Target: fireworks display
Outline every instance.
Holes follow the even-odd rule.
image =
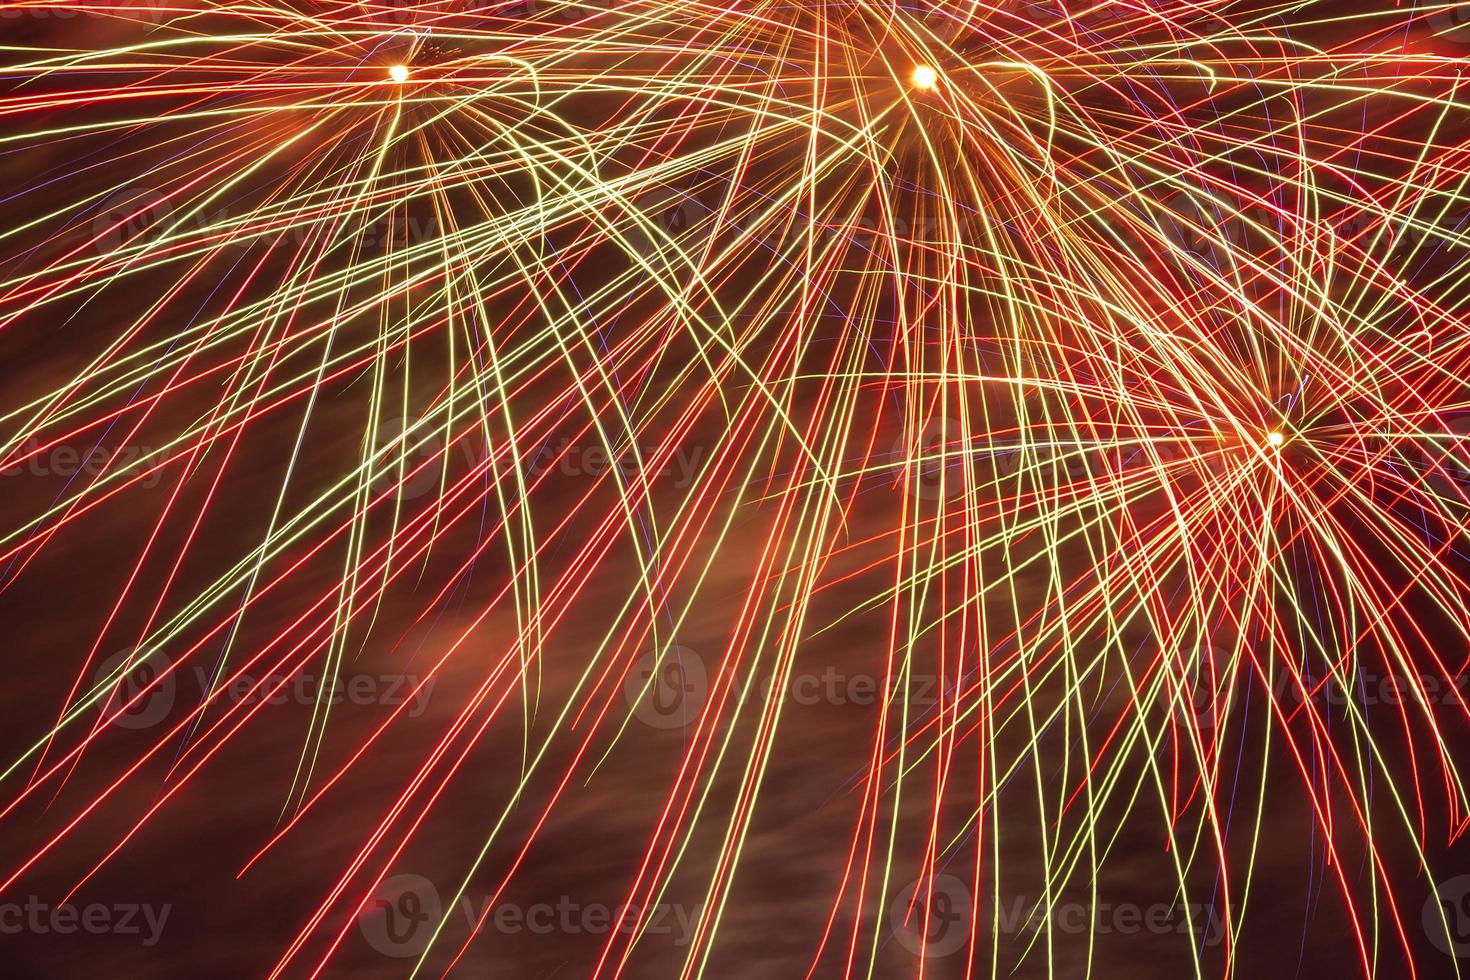
[[[0,900],[72,903],[127,882],[170,881],[167,902],[227,907],[239,976],[935,977],[1292,976],[1320,961],[1369,977],[1447,977],[1470,948],[1470,877],[1456,877],[1456,844],[1470,823],[1470,686],[1470,385],[1470,15],[1465,4],[967,0],[739,0],[5,0],[0,139],[6,221],[0,231],[1,602],[17,648],[0,789]],[[217,928],[202,923],[176,974],[123,965],[119,975],[223,976]],[[223,870],[191,891],[174,873],[194,859]],[[111,962],[147,963],[169,937]]]

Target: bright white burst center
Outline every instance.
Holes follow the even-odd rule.
[[[911,82],[917,89],[928,90],[935,88],[939,80],[938,72],[934,68],[927,65],[919,65],[912,70],[911,77]]]

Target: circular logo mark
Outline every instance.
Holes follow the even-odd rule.
[[[1459,44],[1470,44],[1470,4],[1463,3],[1437,10],[1428,20],[1430,27],[1437,36]]]
[[[1422,913],[1422,924],[1431,943],[1440,951],[1458,958],[1470,957],[1470,875],[1461,875],[1439,884],[1434,892],[1426,899]]]
[[[124,188],[107,197],[102,203],[91,224],[94,247],[103,254],[109,254],[143,237],[166,220],[173,210],[167,194],[150,187],[139,186]]]
[[[891,927],[900,945],[914,955],[932,958],[949,956],[969,942],[973,912],[973,900],[968,884],[953,875],[941,874],[928,878],[922,877],[908,884],[898,895],[889,909]]]
[[[924,500],[955,499],[963,494],[965,487],[965,472],[970,462],[969,443],[964,426],[957,419],[946,417],[931,420],[924,428],[916,445],[911,446],[908,440],[901,435],[894,445],[892,455],[901,465],[911,468],[912,475],[909,481],[910,492]]]
[[[1180,192],[1166,202],[1164,212],[1158,222],[1159,232],[1182,254],[1187,254],[1217,269],[1229,267],[1231,261],[1230,243],[1240,230],[1214,212],[1215,207],[1187,192]]]
[[[371,947],[384,955],[397,958],[418,957],[426,950],[443,914],[442,900],[434,884],[425,877],[415,874],[402,874],[383,880],[359,916],[359,926],[364,938]]]
[[[375,496],[394,491],[402,500],[414,500],[437,488],[441,482],[442,468],[429,462],[443,456],[443,445],[437,430],[430,430],[428,422],[412,423],[405,418],[384,420],[376,434],[374,462],[376,473],[370,488]]]
[[[1203,732],[1223,723],[1232,702],[1232,651],[1207,640],[1197,647],[1191,662],[1185,665],[1187,688],[1183,693],[1182,709],[1186,716],[1185,721]]]
[[[1460,415],[1447,420],[1442,434],[1438,433],[1433,438],[1420,441],[1424,484],[1434,493],[1451,502],[1462,501],[1470,496],[1470,415]]]
[[[667,256],[670,263],[679,264],[678,250],[686,254],[690,263],[696,260],[694,254],[703,244],[696,235],[710,228],[711,211],[699,198],[672,185],[664,185],[634,196],[627,206],[627,228],[623,236],[624,247],[629,255],[653,263],[656,256]]]
[[[675,645],[661,658],[655,653],[646,654],[635,663],[624,684],[624,694],[634,716],[651,727],[664,730],[681,728],[697,718],[708,691],[708,678],[705,665],[700,655],[685,647]]]
[[[149,22],[156,24],[162,23],[171,13],[170,8],[182,14],[184,5],[180,0],[121,0],[119,7],[124,10],[128,11],[130,18],[136,21]]]
[[[100,664],[94,675],[94,684],[106,691],[97,704],[115,727],[131,730],[140,730],[152,727],[164,719],[173,707],[177,689],[177,676],[169,670],[173,664],[160,650],[141,657],[133,647],[116,654]]]

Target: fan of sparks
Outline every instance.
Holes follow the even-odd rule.
[[[1041,913],[1099,885],[1126,851],[1153,849],[1168,902],[1220,911],[1223,942],[1182,937],[1181,959],[1201,975],[1229,975],[1249,948],[1256,877],[1276,813],[1293,812],[1366,976],[1413,973],[1429,857],[1465,829],[1467,569],[1470,107],[1455,8],[1132,0],[1069,3],[583,0],[18,1],[0,94],[8,219],[0,234],[0,338],[14,337],[0,414],[0,464],[10,475],[0,548],[7,591],[105,546],[113,565],[64,603],[88,642],[48,652],[63,695],[4,770],[0,822],[42,813],[47,835],[0,869],[3,890],[61,866],[80,888],[195,783],[259,744],[280,821],[238,856],[243,879],[351,806],[371,813],[335,839],[337,869],[300,900],[273,974],[315,976],[350,952],[357,923],[421,842],[450,828],[465,839],[440,891],[500,895],[550,855],[540,833],[597,792],[628,802],[627,851],[597,861],[634,908],[679,892],[698,910],[671,973],[728,977],[752,915],[747,868],[770,834],[771,786],[810,778],[833,835],[804,839],[815,915],[780,926],[813,975],[1008,974],[1013,964],[1085,974],[1046,932],[1004,951],[995,922],[1022,880]],[[434,690],[434,710],[419,716],[407,698],[349,724],[324,689],[284,717],[266,696],[295,677],[349,674],[368,650]],[[831,671],[872,674],[876,697],[836,739],[796,682]],[[443,916],[406,972],[452,974],[498,940],[491,925]],[[962,950],[942,958],[903,929],[956,878],[975,903]],[[603,935],[577,973],[637,976],[647,928]],[[59,482],[21,479],[61,450],[102,462]],[[488,751],[501,771],[490,792],[447,806]],[[166,688],[181,695],[158,724],[119,727]],[[348,791],[377,770],[396,774],[372,794]],[[680,717],[645,723],[674,694]]]

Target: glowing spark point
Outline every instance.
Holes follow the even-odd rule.
[[[911,82],[917,88],[924,90],[932,90],[938,84],[939,74],[934,68],[927,65],[919,65],[913,69],[911,76]]]
[[[404,65],[398,64],[389,68],[388,73],[390,78],[395,82],[401,84],[407,81],[409,77],[409,69]]]
[[[1272,448],[1279,448],[1285,443],[1285,435],[1279,431],[1271,431],[1267,437],[1267,441]]]

